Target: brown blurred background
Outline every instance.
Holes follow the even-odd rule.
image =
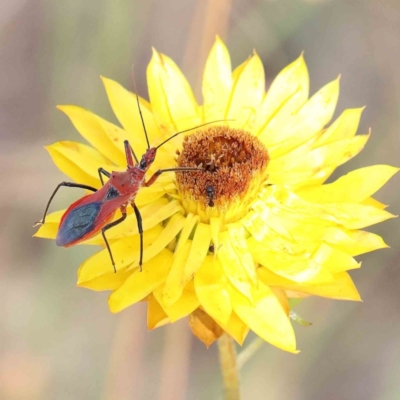
[[[190,334],[185,321],[147,333],[145,309],[142,303],[117,315],[109,314],[106,294],[75,288],[77,266],[94,250],[79,246],[66,250],[57,248],[53,242],[32,238],[32,223],[40,218],[50,193],[63,178],[42,146],[61,140],[82,140],[67,119],[55,109],[55,104],[77,104],[88,108],[115,122],[98,75],[105,75],[131,88],[131,66],[134,62],[140,94],[147,98],[145,72],[153,46],[175,60],[193,84],[199,101],[201,71],[216,34],[220,34],[230,49],[234,66],[238,65],[256,48],[264,63],[268,82],[285,66],[304,50],[311,78],[311,94],[341,73],[341,93],[337,115],[345,108],[367,105],[359,132],[364,133],[372,126],[372,136],[363,153],[338,170],[340,174],[362,166],[385,163],[400,166],[399,122],[400,84],[400,0],[220,0],[159,0],[145,1],[123,0],[0,0],[0,80],[1,156],[0,237],[0,399],[24,400],[121,399],[192,400],[219,399],[221,382],[215,345],[208,350]],[[314,325],[308,328],[295,326],[301,354],[293,356],[265,344],[245,367],[241,375],[243,399],[293,400],[346,399],[383,400],[400,399],[400,312],[399,221],[394,219],[371,229],[382,236],[392,248],[361,257],[363,269],[352,273],[365,303],[338,302],[315,298],[301,304],[297,310]],[[376,196],[399,215],[399,175]],[[52,209],[64,207],[79,194],[64,190]]]

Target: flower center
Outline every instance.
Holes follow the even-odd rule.
[[[184,138],[182,151],[178,155],[177,162],[180,167],[203,167],[205,172],[188,172],[176,174],[178,187],[183,205],[186,211],[199,215],[203,222],[209,222],[210,217],[223,216],[225,223],[236,221],[248,212],[249,207],[267,178],[266,169],[269,159],[268,152],[262,143],[255,137],[245,131],[222,126],[218,126],[202,130]]]

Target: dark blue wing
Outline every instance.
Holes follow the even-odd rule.
[[[70,211],[60,225],[56,239],[56,244],[59,246],[65,246],[81,238],[93,229],[95,224],[95,221],[101,209],[101,202],[94,202],[76,208]]]

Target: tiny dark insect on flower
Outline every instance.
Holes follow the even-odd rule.
[[[208,185],[206,188],[206,193],[209,200],[208,205],[210,207],[214,207],[214,201],[215,191],[213,186],[212,185]]]
[[[63,182],[58,185],[52,194],[47,204],[42,220],[34,225],[44,224],[49,207],[55,195],[60,187],[77,187],[95,192],[85,196],[70,205],[62,217],[56,239],[57,246],[69,247],[91,238],[101,231],[104,240],[108,250],[113,268],[116,273],[115,262],[105,232],[109,229],[119,224],[125,220],[127,215],[127,208],[130,204],[134,211],[137,220],[138,230],[140,237],[140,248],[139,267],[141,271],[143,259],[143,235],[142,218],[139,210],[135,203],[135,197],[142,186],[147,187],[151,186],[163,172],[205,171],[203,168],[189,167],[180,167],[161,169],[157,171],[146,182],[145,175],[155,159],[158,148],[180,134],[220,121],[213,121],[174,134],[157,146],[151,148],[141,111],[135,81],[134,83],[137,103],[147,144],[147,150],[139,161],[128,141],[124,141],[124,145],[127,164],[127,170],[123,172],[109,172],[101,167],[98,168],[99,177],[103,186],[99,190],[87,185],[69,182]],[[119,208],[122,215],[118,220],[111,221]],[[102,176],[106,176],[109,180],[105,184]]]

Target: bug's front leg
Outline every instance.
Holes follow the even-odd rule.
[[[144,186],[147,187],[151,186],[163,172],[177,172],[182,171],[180,172],[189,171],[204,171],[204,169],[203,168],[191,167],[176,167],[178,168],[161,169],[157,171],[152,175],[148,181],[144,183]]]
[[[109,178],[110,178],[111,174],[112,173],[110,173],[101,167],[99,169],[98,167],[98,172],[100,180],[103,186],[104,186],[104,182],[102,174],[103,175],[104,175]]]

